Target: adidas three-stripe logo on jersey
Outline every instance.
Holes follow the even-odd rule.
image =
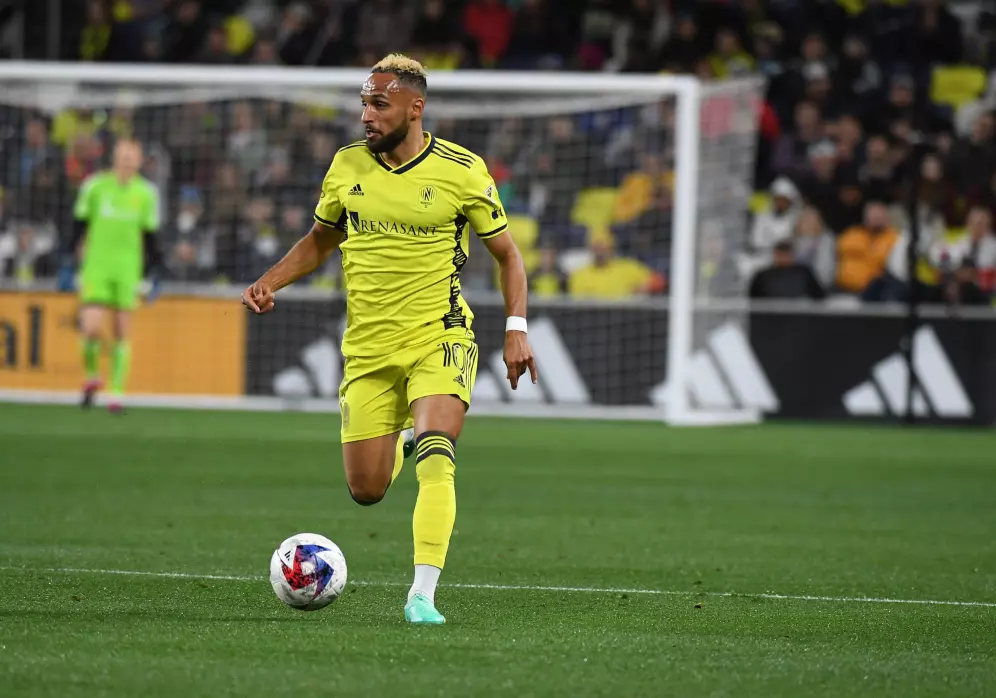
[[[353,188],[349,190],[348,195],[353,196],[351,195],[356,195],[363,196],[364,194],[360,185],[361,184],[356,184]]]

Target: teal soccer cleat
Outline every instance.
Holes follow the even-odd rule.
[[[445,618],[436,609],[427,596],[421,593],[416,593],[407,603],[405,607],[405,619],[410,623],[420,625],[441,625],[445,623]]]

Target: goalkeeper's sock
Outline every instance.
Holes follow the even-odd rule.
[[[88,383],[96,382],[99,378],[98,374],[99,368],[100,340],[95,338],[84,337],[81,344],[83,362],[86,379]]]
[[[414,561],[416,568],[415,582],[410,592],[410,597],[417,593],[423,593],[432,601],[440,570],[444,567],[445,559],[456,516],[455,477],[455,443],[451,436],[442,432],[423,432],[416,440],[417,463],[416,467],[419,489],[413,517]]]
[[[115,344],[112,356],[111,381],[111,394],[116,397],[120,397],[124,392],[125,387],[130,369],[131,350],[130,343],[122,340]]]

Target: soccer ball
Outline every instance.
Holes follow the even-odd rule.
[[[278,599],[292,608],[307,611],[319,610],[327,606],[340,596],[347,582],[347,569],[344,556],[337,545],[323,536],[311,533],[301,533],[284,540],[273,553],[270,564],[270,582]]]

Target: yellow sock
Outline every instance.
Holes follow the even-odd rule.
[[[442,432],[425,432],[417,438],[416,447],[417,461],[416,470],[419,488],[413,519],[414,561],[416,565],[429,565],[442,569],[444,564],[456,516],[456,503],[454,477],[455,469],[455,444],[450,436]]]
[[[404,464],[404,438],[403,434],[399,434],[397,441],[396,454],[395,461],[391,478],[391,483],[393,483],[400,473]]]

